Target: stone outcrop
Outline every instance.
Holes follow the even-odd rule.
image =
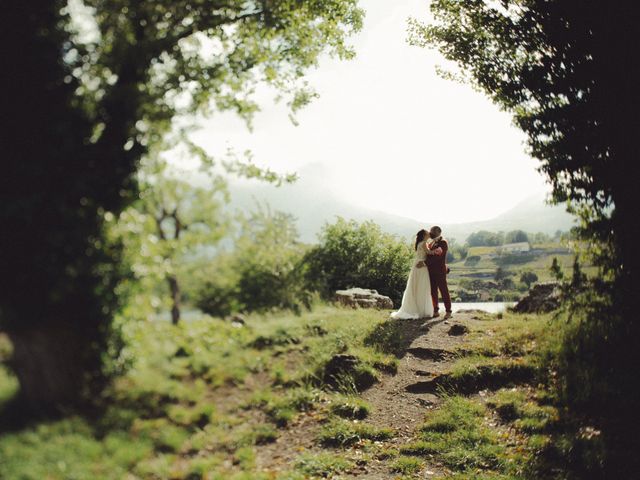
[[[557,309],[560,305],[560,288],[558,283],[541,283],[533,286],[525,297],[524,297],[513,307],[513,311],[520,313],[546,313]]]
[[[355,308],[359,307],[364,308],[393,309],[393,302],[389,297],[381,295],[375,290],[356,288],[352,288],[347,290],[337,290],[335,296],[337,302],[343,305]]]

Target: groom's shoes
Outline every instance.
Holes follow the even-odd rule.
[[[448,319],[452,318],[452,313],[450,312],[446,312],[445,316],[444,317],[445,320]]]
[[[435,312],[431,318],[434,319],[432,318],[437,318],[441,315],[437,312]]]

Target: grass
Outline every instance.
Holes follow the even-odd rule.
[[[492,246],[479,246],[477,247],[470,247],[468,250],[467,256],[481,256],[495,253],[497,251],[498,247]]]
[[[402,456],[397,458],[392,467],[392,472],[400,473],[404,475],[410,475],[418,473],[424,466],[424,462],[419,459],[412,457],[408,457]]]
[[[526,473],[535,451],[530,445],[511,436],[508,429],[498,428],[491,424],[491,409],[480,400],[455,395],[446,398],[441,406],[429,414],[420,431],[418,439],[401,447],[400,452],[404,457],[427,458],[434,458],[451,472],[465,475],[453,478],[519,478]]]
[[[369,414],[371,409],[368,403],[354,395],[349,396],[344,396],[335,398],[330,405],[330,411],[336,415],[344,418],[361,420],[366,418]]]
[[[560,325],[550,316],[477,314],[449,372],[443,376],[444,399],[437,409],[429,411],[414,440],[401,446],[389,445],[395,432],[366,423],[372,407],[359,396],[361,376],[374,379],[397,368],[399,356],[411,339],[398,322],[389,322],[385,312],[343,309],[324,306],[299,316],[283,313],[248,316],[245,327],[237,328],[224,321],[207,317],[177,326],[166,323],[133,323],[127,326],[128,345],[125,354],[134,361],[131,369],[116,381],[108,394],[108,407],[99,420],[72,417],[38,424],[0,436],[0,478],[40,479],[129,478],[201,478],[238,480],[334,478],[362,467],[374,458],[388,468],[390,477],[415,478],[427,465],[441,464],[447,478],[501,480],[529,478],[558,478],[557,462],[578,450],[588,452],[598,446],[576,435],[576,429],[563,423],[548,384],[549,367],[560,346]],[[284,428],[298,428],[303,420],[314,425],[307,438],[313,445],[309,450],[289,448],[287,471],[267,472],[258,467],[260,449],[282,437]],[[327,385],[324,373],[328,362],[337,354],[353,356],[356,367],[342,376],[337,384]],[[0,404],[16,392],[16,379],[0,366]]]
[[[132,369],[115,381],[107,395],[108,407],[100,419],[94,421],[77,417],[33,425],[21,431],[4,433],[0,438],[0,478],[42,479],[126,478],[128,474],[144,478],[200,478],[205,472],[208,478],[253,479],[268,478],[263,472],[256,471],[255,455],[260,446],[275,441],[281,434],[281,429],[306,412],[321,411],[318,421],[328,416],[332,419],[323,431],[338,444],[388,438],[392,433],[351,421],[368,416],[369,406],[357,397],[358,377],[365,374],[375,379],[384,372],[394,370],[397,360],[379,345],[365,341],[386,319],[387,313],[321,306],[300,316],[283,312],[248,316],[245,327],[238,328],[223,320],[206,317],[176,326],[164,322],[134,323],[126,325],[127,347],[124,354],[132,360]],[[305,458],[290,473],[291,478],[308,478],[309,472],[342,471],[352,463],[332,454]],[[339,391],[324,384],[322,373],[327,362],[336,354],[348,354],[357,358],[358,370],[346,373]],[[0,405],[15,395],[18,382],[0,363]],[[10,344],[3,336],[0,340],[0,351],[4,359],[10,352]]]
[[[494,410],[503,422],[511,422],[515,428],[527,433],[543,433],[549,430],[554,421],[558,421],[558,413],[556,408],[548,405],[541,405],[540,402],[542,396],[537,397],[526,390],[522,389],[504,389],[498,391],[487,400],[487,405]]]
[[[512,274],[511,278],[516,284],[515,288],[507,290],[492,289],[486,286],[483,293],[488,296],[486,301],[503,301],[517,300],[523,296],[528,289],[519,282],[520,275],[526,271],[533,271],[538,277],[538,283],[556,281],[550,270],[553,258],[557,258],[565,276],[570,276],[575,254],[557,243],[533,245],[535,250],[526,256],[495,256],[498,247],[470,247],[467,257],[475,257],[477,261],[471,263],[461,260],[450,263],[451,273],[448,277],[449,288],[455,299],[462,290],[467,290],[471,288],[464,283],[475,278],[484,282],[494,282],[494,278],[498,265]],[[596,273],[594,266],[584,265],[583,271],[589,275]]]
[[[330,447],[347,447],[366,440],[375,441],[380,441],[387,440],[393,437],[393,431],[385,428],[378,428],[368,424],[340,419],[331,419],[329,423],[322,428],[318,438],[320,444]]]
[[[428,414],[415,439],[399,448],[399,453],[403,456],[438,462],[446,468],[446,478],[499,480],[532,479],[565,479],[568,462],[595,464],[600,461],[599,439],[596,434],[584,435],[583,431],[594,432],[563,416],[553,381],[554,361],[561,346],[562,332],[565,322],[550,315],[518,315],[507,313],[500,317],[496,315],[479,315],[475,321],[458,358],[444,377],[443,385],[448,388],[442,403]]]
[[[320,454],[306,454],[301,456],[297,461],[295,465],[295,470],[303,474],[307,476],[326,478],[338,473],[344,472],[353,466],[352,462],[340,455],[329,453],[324,453]]]

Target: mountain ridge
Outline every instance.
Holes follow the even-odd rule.
[[[270,208],[290,214],[296,218],[301,240],[307,243],[317,242],[317,235],[325,223],[332,223],[339,217],[360,222],[371,220],[378,224],[384,231],[406,238],[413,236],[418,229],[428,227],[432,224],[423,221],[353,205],[334,196],[316,185],[302,184],[285,185],[278,188],[269,185],[254,183],[230,184],[231,201],[230,208],[240,210],[252,210],[259,204],[268,204]],[[553,235],[557,230],[568,231],[575,223],[574,217],[567,213],[563,205],[547,205],[542,195],[532,195],[492,219],[472,222],[441,224],[445,235],[462,243],[472,233],[479,230],[498,231],[522,230],[533,233],[541,232]]]

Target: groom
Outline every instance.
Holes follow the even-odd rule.
[[[429,236],[432,240],[428,247],[426,262],[430,277],[432,302],[434,309],[434,313],[433,317],[439,317],[438,290],[441,294],[444,301],[446,312],[444,319],[451,318],[452,314],[451,305],[451,301],[447,283],[447,271],[446,260],[448,248],[448,243],[442,236],[442,229],[438,226],[432,226],[429,231]]]

